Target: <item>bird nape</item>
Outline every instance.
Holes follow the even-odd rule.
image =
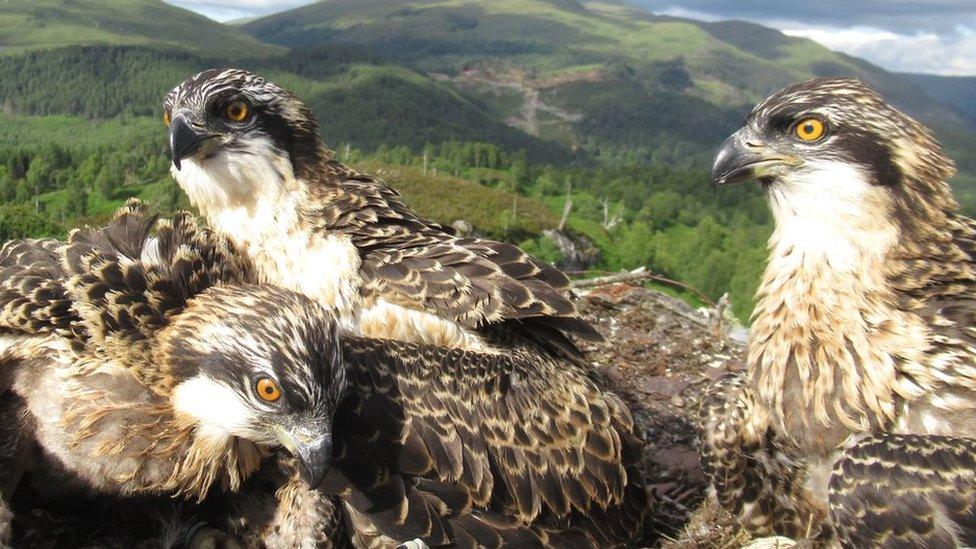
[[[835,536],[843,546],[973,545],[976,541],[976,522],[970,509],[976,493],[972,411],[976,406],[976,269],[976,223],[958,214],[948,182],[955,170],[928,129],[891,106],[860,82],[849,79],[817,79],[789,86],[756,106],[742,128],[724,143],[715,160],[711,181],[717,186],[753,179],[760,183],[774,215],[775,228],[769,242],[770,256],[757,296],[745,376],[715,382],[701,407],[702,462],[718,500],[754,533],[810,537],[824,542]]]
[[[130,204],[105,228],[74,231],[66,243],[50,240],[13,241],[0,248],[0,320],[5,346],[0,355],[0,522],[1,543],[11,536],[8,505],[16,518],[25,497],[41,506],[83,501],[91,492],[114,499],[113,512],[147,502],[181,520],[203,519],[249,544],[289,548],[311,540],[329,544],[393,545],[418,538],[429,545],[605,547],[640,540],[650,503],[639,466],[640,447],[629,411],[619,398],[598,388],[586,366],[541,354],[528,342],[502,354],[339,335],[336,315],[313,299],[285,288],[264,284],[249,258],[221,235],[199,226],[187,213],[165,220],[146,215],[142,205]],[[89,529],[85,537],[65,540],[69,545],[99,535]],[[95,510],[59,510],[70,515]]]
[[[397,193],[380,180],[358,173],[335,160],[319,136],[317,124],[309,109],[292,94],[254,74],[237,69],[211,70],[189,77],[164,98],[164,122],[168,124],[174,176],[191,201],[218,231],[228,236],[251,257],[267,281],[304,293],[335,309],[347,334],[482,350],[507,348],[528,340],[543,352],[571,358],[580,356],[569,335],[599,340],[597,332],[578,316],[568,296],[568,280],[557,268],[532,258],[513,245],[477,238],[459,238],[449,229],[418,216],[405,205]]]

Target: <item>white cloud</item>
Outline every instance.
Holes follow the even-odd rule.
[[[297,7],[310,3],[314,0],[163,0],[168,3],[200,13],[206,16],[219,21],[226,21],[248,17],[260,16]]]
[[[819,0],[806,2],[770,0],[629,0],[656,13],[709,21],[732,19],[743,19],[779,29],[791,35],[810,38],[832,49],[863,58],[890,70],[957,75],[976,75],[976,0]]]
[[[829,5],[778,3],[779,9],[761,2],[686,0],[631,0],[660,14],[709,21],[737,17],[777,28],[790,35],[813,39],[831,49],[866,59],[889,70],[954,75],[976,75],[976,9],[970,0],[871,2],[867,5],[851,4],[851,21],[844,22],[843,10],[826,8],[842,3],[855,2],[860,0],[832,0]],[[218,21],[223,21],[264,15],[308,4],[313,0],[165,0],[172,4],[201,13]],[[804,17],[804,12],[814,17],[815,23]],[[826,19],[824,13],[830,14],[834,19]]]
[[[684,8],[679,6],[670,6],[659,10],[656,9],[652,12],[657,15],[661,15],[712,22],[724,19],[723,17],[697,10]]]
[[[887,30],[870,27],[833,28],[827,27],[805,27],[786,23],[778,25],[785,34],[813,39],[831,49],[866,59],[890,70],[910,72],[919,72],[948,75],[976,75],[976,30],[961,26],[950,33],[919,32],[911,35],[900,34]]]

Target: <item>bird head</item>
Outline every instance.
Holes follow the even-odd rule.
[[[867,223],[904,214],[912,217],[922,204],[935,210],[954,209],[954,204],[946,180],[952,176],[954,168],[928,130],[917,122],[886,103],[882,97],[855,79],[820,78],[789,86],[760,103],[748,116],[745,125],[725,141],[718,153],[712,169],[712,185],[719,186],[751,179],[759,181],[766,191],[777,217],[810,213],[862,219]]]
[[[249,203],[270,193],[280,192],[301,170],[314,168],[326,153],[318,133],[318,126],[309,109],[291,93],[255,74],[239,69],[210,69],[187,78],[167,94],[163,103],[163,120],[169,131],[173,175],[197,206],[206,213],[207,208]]]
[[[332,419],[342,397],[346,381],[335,321],[324,308],[306,296],[275,287],[244,285],[215,287],[194,298],[163,332],[160,358],[176,380],[171,397],[176,414],[194,426],[198,435],[221,441],[235,437],[270,447],[282,446],[298,460],[303,478],[312,486],[320,484],[332,462]]]

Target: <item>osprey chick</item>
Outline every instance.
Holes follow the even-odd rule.
[[[152,223],[137,212],[124,212],[107,229],[74,231],[67,244],[50,240],[10,242],[0,250],[0,318],[6,345],[0,360],[0,410],[15,408],[24,421],[10,421],[1,430],[0,497],[9,498],[23,472],[50,470],[65,471],[79,489],[114,495],[167,494],[201,500],[215,487],[235,491],[258,467],[265,448],[285,447],[295,458],[303,482],[317,487],[330,467],[332,456],[332,418],[346,385],[333,316],[306,296],[278,288],[241,283],[248,275],[238,262],[227,260],[214,264],[214,258],[229,257],[227,249],[206,245],[208,240],[186,216],[158,224],[155,238],[147,235]],[[229,284],[214,286],[215,278],[223,278]]]
[[[755,178],[761,183],[775,218],[769,261],[758,292],[751,333],[746,378],[722,380],[712,388],[702,408],[703,463],[720,501],[756,532],[829,538],[834,530],[844,545],[976,543],[976,527],[969,508],[976,495],[972,442],[962,438],[976,436],[976,280],[976,223],[959,215],[947,181],[955,170],[928,130],[854,79],[818,79],[790,86],[760,103],[718,153],[712,173],[714,186]]]
[[[257,278],[247,258],[217,234],[198,228],[186,214],[156,223],[155,237],[148,233],[153,221],[132,205],[105,230],[74,232],[68,245],[47,241],[12,242],[0,250],[0,327],[26,340],[13,343],[0,363],[0,391],[6,371],[14,374],[12,390],[0,395],[0,418],[6,417],[5,398],[24,398],[37,426],[34,436],[42,449],[66,463],[71,474],[100,489],[126,493],[144,491],[200,495],[220,479],[228,489],[207,497],[215,520],[224,521],[230,508],[229,529],[256,545],[291,547],[312,541],[387,546],[419,538],[432,546],[613,546],[639,540],[649,503],[639,467],[640,447],[629,411],[619,398],[598,388],[585,365],[552,357],[527,344],[499,353],[337,335],[329,313],[308,297],[280,287],[253,285]],[[271,462],[258,472],[259,448],[284,446],[298,459],[281,474]],[[0,432],[0,458],[23,434],[35,432],[28,427]],[[12,456],[0,465],[0,489],[18,469]]]
[[[480,349],[507,345],[511,337],[529,338],[548,349],[573,355],[577,352],[565,334],[600,339],[592,327],[579,318],[567,297],[568,279],[554,267],[533,259],[514,246],[477,238],[457,238],[444,228],[418,216],[404,205],[399,195],[380,180],[356,172],[335,160],[319,136],[317,124],[309,109],[292,94],[252,73],[232,69],[204,71],[183,81],[164,98],[164,119],[169,129],[174,176],[194,204],[213,226],[248,251],[265,280],[309,295],[337,311],[345,334]]]

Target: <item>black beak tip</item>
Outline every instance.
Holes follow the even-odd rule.
[[[731,178],[734,174],[727,168],[729,167],[722,165],[720,168],[719,161],[723,159],[720,156],[717,161],[710,174],[710,186],[714,189],[724,186],[730,183]]]
[[[169,130],[169,141],[172,161],[177,170],[181,170],[181,160],[197,153],[202,147],[205,138],[201,134],[194,130],[182,114],[173,118]]]
[[[299,473],[302,480],[310,487],[316,488],[322,483],[331,467],[332,459],[332,444],[331,437],[326,436],[304,447],[299,448],[297,455]]]
[[[751,179],[755,175],[754,165],[755,161],[761,158],[757,153],[748,150],[741,145],[737,133],[728,138],[722,145],[716,155],[710,174],[710,184],[713,189],[735,183]]]
[[[727,178],[722,174],[717,173],[713,171],[710,176],[710,185],[714,190],[724,185],[727,183]]]

